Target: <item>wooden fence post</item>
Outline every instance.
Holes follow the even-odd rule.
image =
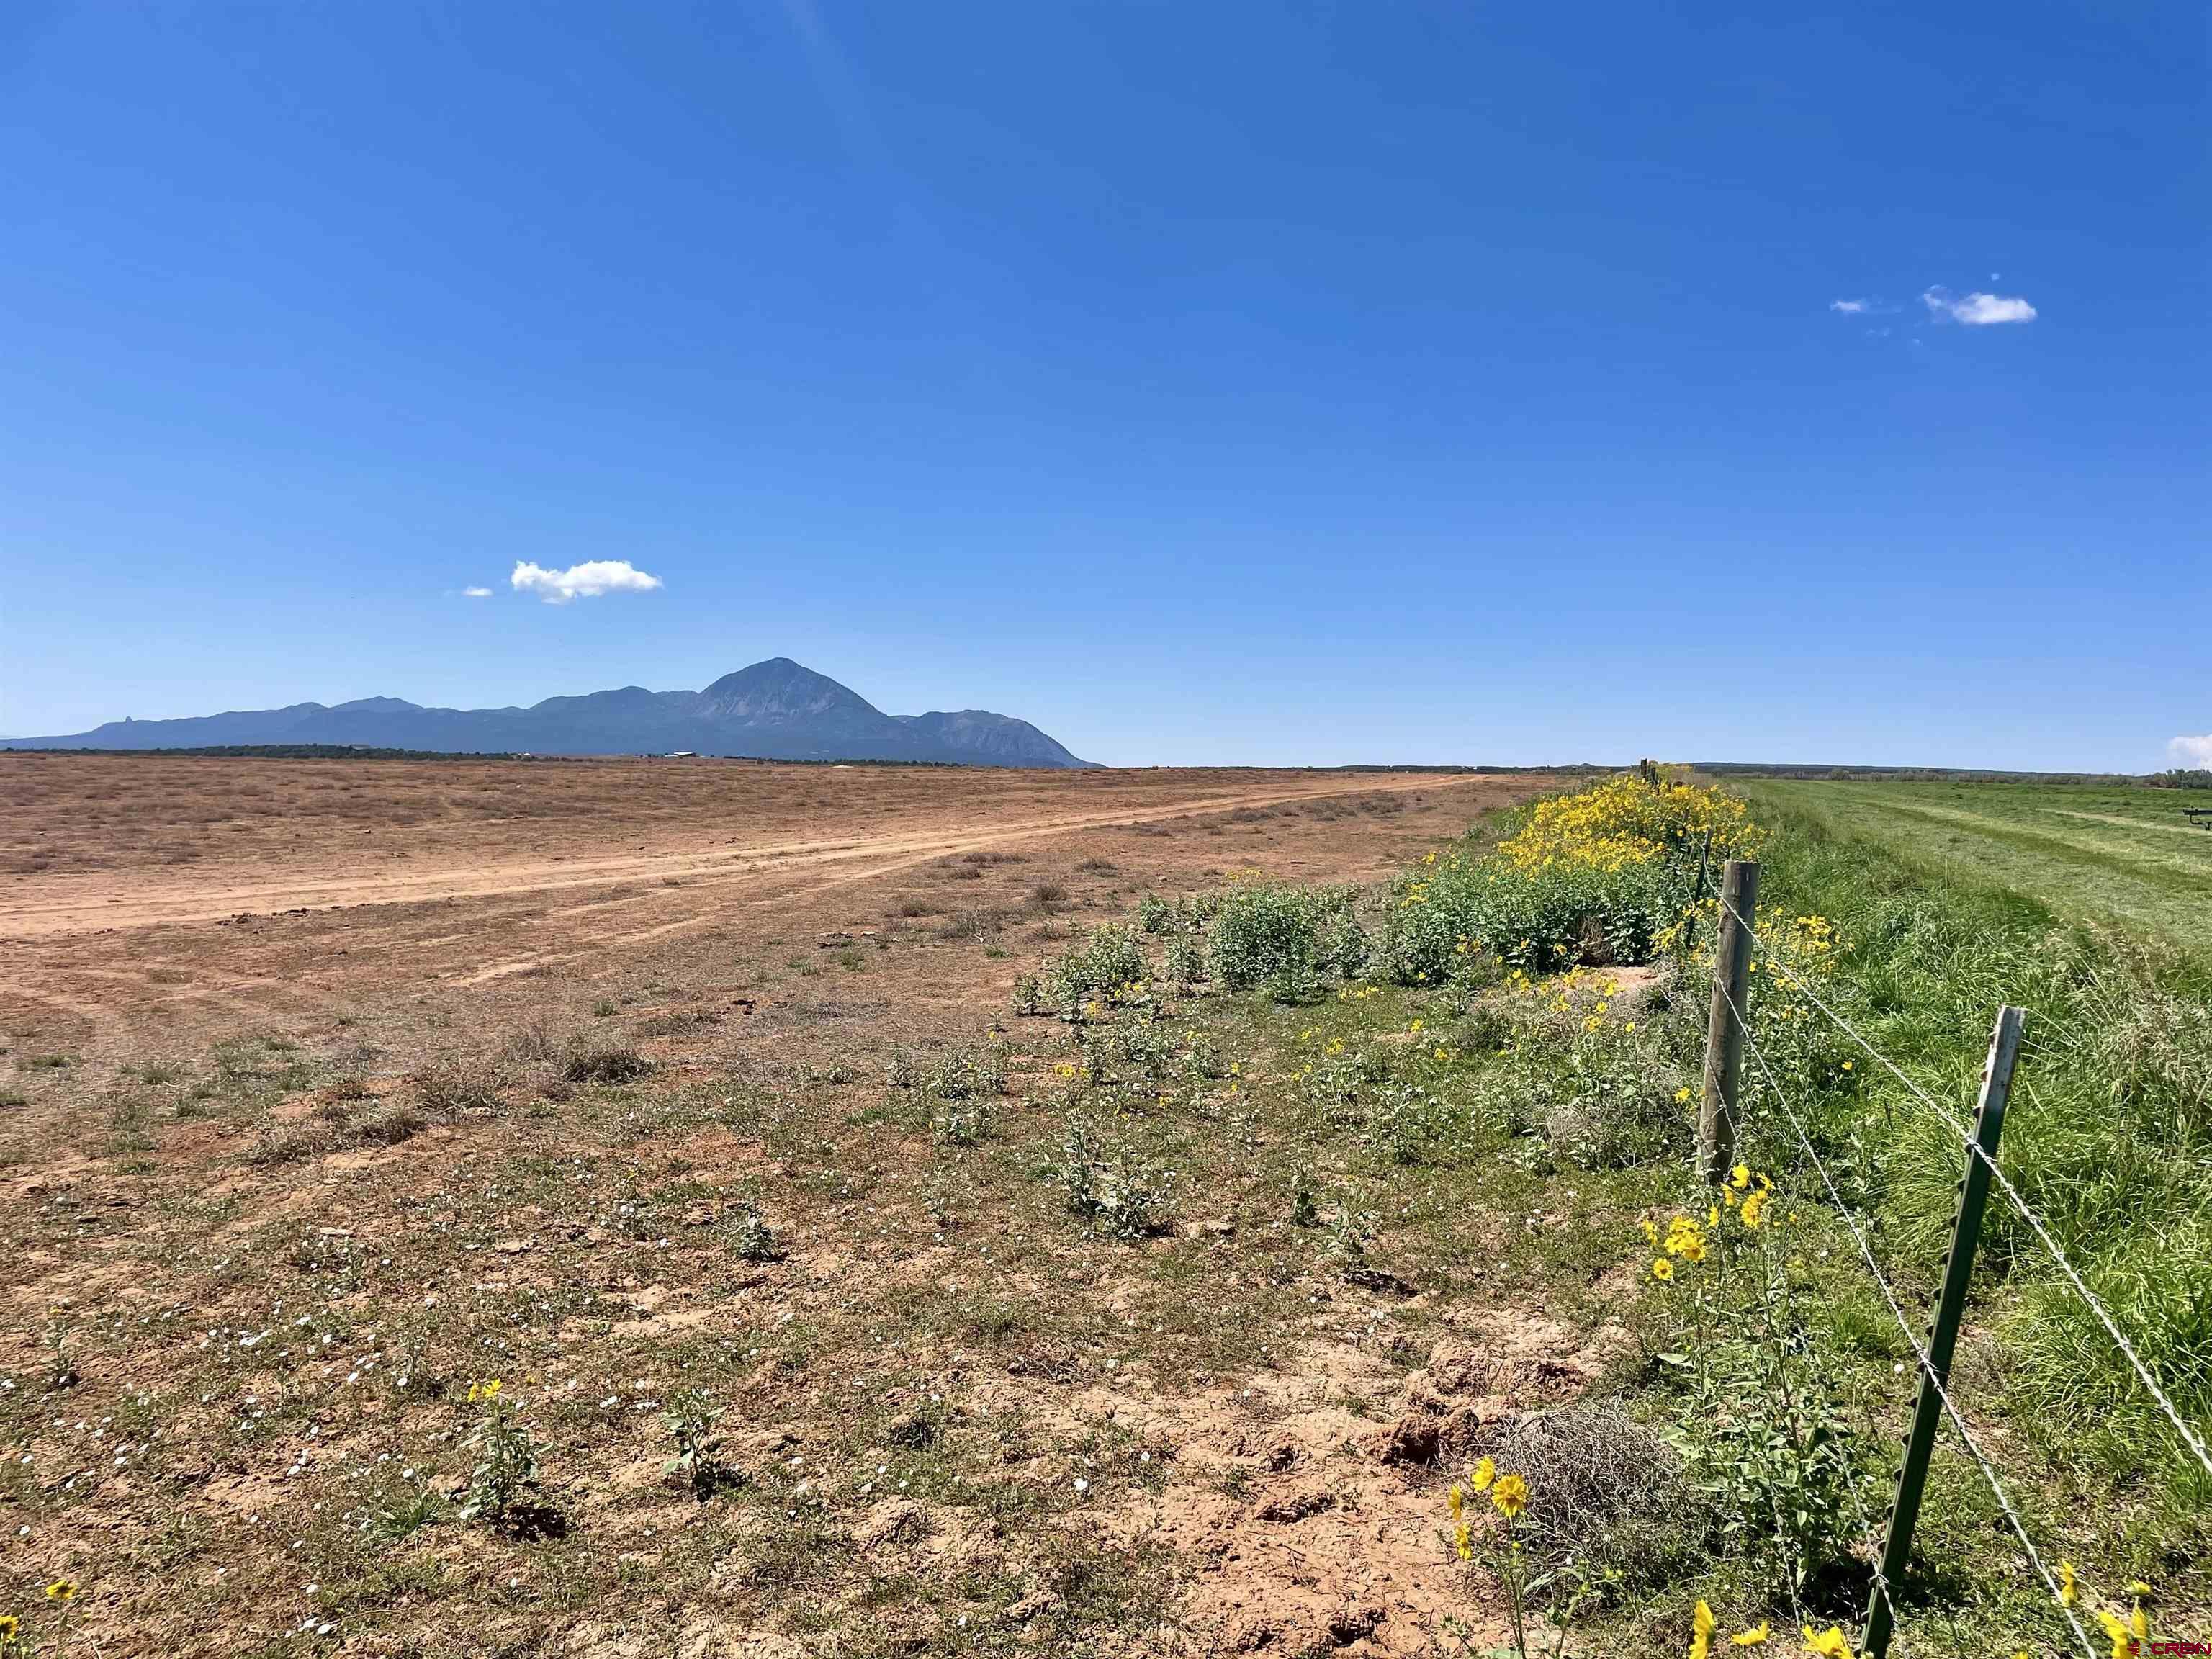
[[[1711,1184],[1723,1182],[1735,1158],[1744,1031],[1741,1018],[1748,1015],[1748,975],[1753,945],[1747,925],[1755,910],[1760,866],[1755,862],[1732,859],[1724,864],[1712,995],[1698,1132],[1698,1161],[1700,1176]]]
[[[1943,1413],[1942,1389],[1947,1389],[1990,1182],[1990,1166],[1996,1158],[2006,1104],[2025,1016],[2018,1007],[2003,1006],[1997,1014],[1973,1127],[1974,1145],[1985,1158],[1968,1151],[1954,1234],[1927,1349],[1929,1370],[1923,1373],[1881,1560],[1882,1579],[1875,1585],[1865,1624],[1864,1648],[1867,1659],[1887,1659],[1895,1613],[1884,1587],[1903,1583],[1934,1442]]]

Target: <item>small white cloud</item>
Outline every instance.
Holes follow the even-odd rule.
[[[2030,322],[2039,315],[2034,307],[2023,298],[2003,296],[1984,292],[1973,292],[1960,299],[1939,288],[1931,288],[1922,294],[1923,301],[1932,313],[1969,325]]]
[[[2168,754],[2177,765],[2191,769],[2212,769],[2212,733],[2193,736],[2177,736],[2168,742]]]
[[[1858,299],[1838,299],[1831,301],[1831,310],[1844,315],[1857,315],[1868,312],[1870,302]]]
[[[478,586],[471,586],[463,590],[464,597],[473,599],[482,599],[492,596],[492,590],[489,587]]]
[[[661,579],[636,569],[628,560],[598,560],[580,562],[562,570],[549,569],[526,561],[518,561],[509,580],[517,592],[537,592],[547,604],[565,605],[578,598],[592,598],[612,592],[641,592],[662,588]]]

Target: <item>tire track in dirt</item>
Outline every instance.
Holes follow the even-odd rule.
[[[1064,833],[1354,795],[1425,793],[1480,782],[1481,775],[1455,774],[1407,780],[1370,776],[1331,785],[1213,794],[1147,805],[1130,805],[1017,823],[907,832],[886,836],[784,842],[725,850],[696,847],[578,860],[468,866],[385,878],[294,878],[227,886],[193,883],[118,897],[110,891],[0,903],[0,939],[20,940],[225,919],[238,915],[517,896],[679,878],[686,885],[721,884],[746,878],[852,860],[872,861],[842,878],[851,881],[941,857]]]
[[[951,856],[1066,833],[1313,799],[1340,794],[1378,793],[1373,784],[1356,787],[1186,801],[1154,811],[1133,812],[1127,808],[953,835],[933,834],[885,838],[873,843],[846,842],[810,854],[781,855],[760,866],[702,874],[685,881],[687,890],[723,884],[749,875],[777,874],[848,858],[870,860],[863,867],[843,870],[805,885],[780,885],[745,898],[746,908],[801,900],[859,882],[889,876]],[[647,927],[608,931],[568,940],[559,951],[514,957],[453,977],[448,983],[471,986],[574,960],[602,945],[634,945],[711,925],[726,916],[726,910],[706,910]],[[1472,776],[1453,775],[1429,783],[1390,787],[1390,793],[1474,781]],[[608,902],[642,902],[663,895],[655,890]],[[586,903],[550,914],[567,915],[601,907]]]

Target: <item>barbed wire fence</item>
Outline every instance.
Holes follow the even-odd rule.
[[[1711,896],[1717,907],[1705,1091],[1698,1115],[1698,1166],[1705,1181],[1720,1183],[1732,1166],[1747,1095],[1741,1060],[1749,1054],[1759,1098],[1773,1108],[1772,1122],[1802,1167],[1809,1168],[1862,1258],[1917,1365],[1919,1381],[1887,1526],[1878,1528],[1854,1480],[1844,1483],[1857,1516],[1872,1584],[1859,1644],[1868,1659],[1887,1659],[1905,1614],[1901,1593],[1937,1435],[1947,1420],[2082,1655],[2094,1659],[2104,1653],[2084,1625],[2070,1574],[2054,1575],[2003,1478],[1970,1425],[1952,1392],[1951,1369],[1988,1200],[1993,1193],[2009,1206],[2056,1267],[2060,1278],[2096,1321],[2191,1458],[2212,1477],[2212,1452],[2047,1225],[2000,1167],[1998,1154],[2003,1115],[2029,1016],[2009,1005],[1997,1009],[1972,1124],[1895,1064],[1760,934],[1755,921],[1759,866],[1747,860],[1729,860],[1716,890],[1700,862],[1700,902]],[[1813,1132],[1753,1027],[1750,988],[1754,959],[1780,978],[1950,1133],[1964,1161],[1959,1201],[1942,1284],[1923,1341],[1874,1247],[1875,1221],[1850,1204],[1820,1154]]]

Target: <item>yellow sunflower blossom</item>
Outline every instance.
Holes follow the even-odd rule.
[[[1508,1473],[1498,1477],[1492,1491],[1492,1502],[1498,1510],[1510,1521],[1518,1516],[1525,1510],[1529,1491],[1523,1478],[1517,1474]]]
[[[1759,1624],[1734,1635],[1729,1639],[1732,1645],[1747,1648],[1766,1644],[1771,1635],[1771,1624],[1763,1621]]]
[[[2130,1620],[2123,1620],[2110,1611],[2096,1609],[2095,1616],[2100,1626],[2112,1643],[2111,1659],[2135,1659],[2143,1652],[2148,1632],[2148,1620],[2139,1607]]]
[[[1693,1613],[1692,1638],[1688,1651],[1688,1659],[1709,1659],[1712,1635],[1716,1627],[1715,1620],[1707,1602],[1702,1598],[1697,1601]]]

